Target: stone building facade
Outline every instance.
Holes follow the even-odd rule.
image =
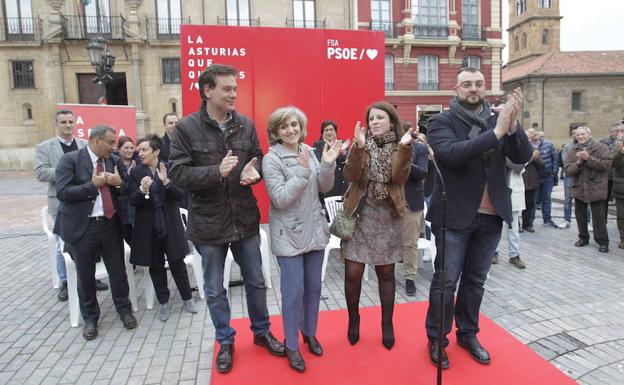
[[[533,127],[543,129],[549,139],[559,146],[567,142],[572,129],[580,125],[589,126],[592,130],[593,136],[598,139],[605,137],[609,128],[613,122],[624,119],[624,51],[559,51],[559,0],[520,1],[510,0],[510,39],[509,62],[503,69],[503,83],[505,91],[509,92],[517,87],[521,87],[525,95],[524,109],[521,122],[524,127]],[[525,47],[520,42],[520,49],[516,51],[514,40],[523,33],[530,38]],[[544,29],[550,30],[550,44],[541,44]],[[526,3],[526,8],[520,3]]]
[[[86,50],[90,38],[99,34],[107,38],[109,51],[117,58],[114,67],[115,79],[107,90],[116,97],[114,101],[109,95],[109,104],[136,105],[137,134],[162,133],[161,117],[168,111],[182,111],[179,77],[179,24],[238,25],[251,25],[279,27],[299,27],[302,22],[308,27],[344,29],[354,29],[356,10],[352,0],[92,0],[0,0],[0,72],[7,76],[0,76],[0,113],[4,117],[0,122],[0,170],[31,170],[34,145],[54,135],[53,116],[57,103],[97,103],[102,93],[100,86],[91,82],[95,74]]]

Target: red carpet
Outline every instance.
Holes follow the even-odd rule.
[[[294,384],[317,385],[361,385],[436,384],[436,370],[428,358],[424,321],[428,302],[417,302],[395,306],[394,320],[396,344],[390,352],[381,345],[380,307],[365,308],[360,310],[361,317],[360,342],[352,347],[346,338],[347,310],[320,312],[318,337],[324,349],[324,355],[320,357],[313,356],[301,342],[301,351],[306,363],[306,373],[300,374],[290,369],[286,358],[270,356],[263,348],[253,345],[248,319],[237,319],[232,321],[232,325],[237,331],[233,370],[227,374],[221,374],[216,371],[214,363],[218,349],[216,344],[213,360],[212,385],[269,385]],[[443,384],[451,385],[573,385],[575,382],[485,316],[481,315],[479,339],[492,355],[492,364],[487,367],[474,361],[466,351],[456,345],[453,331],[450,336],[451,342],[447,351],[451,365],[450,369],[443,371]],[[272,331],[277,339],[283,339],[282,316],[272,316]]]

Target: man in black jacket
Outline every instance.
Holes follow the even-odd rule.
[[[65,241],[65,248],[70,254],[76,266],[79,303],[84,322],[83,337],[88,340],[96,338],[100,311],[96,296],[95,273],[96,259],[101,255],[109,275],[112,296],[115,307],[126,329],[133,329],[137,325],[128,296],[129,288],[126,275],[121,222],[118,213],[120,209],[118,198],[122,179],[120,174],[125,175],[125,169],[117,157],[112,154],[116,140],[114,128],[107,126],[97,126],[91,131],[88,145],[76,151],[66,153],[61,158],[55,172],[57,197],[60,202],[54,230]]]
[[[519,88],[513,92],[499,114],[491,110],[488,102],[484,99],[486,93],[484,75],[475,68],[463,68],[457,76],[456,97],[451,101],[450,109],[434,116],[429,123],[428,138],[444,179],[448,200],[446,243],[446,262],[447,280],[443,283],[446,297],[444,305],[440,303],[440,281],[441,257],[436,258],[436,267],[429,293],[430,306],[427,313],[426,324],[430,358],[436,364],[440,355],[444,369],[450,366],[444,349],[439,355],[437,343],[440,305],[445,307],[444,346],[448,345],[447,335],[450,331],[454,315],[457,328],[457,343],[471,354],[474,359],[483,364],[490,364],[490,355],[477,340],[479,311],[484,291],[483,287],[497,245],[500,240],[503,220],[510,226],[512,218],[510,192],[506,182],[506,157],[515,163],[524,164],[531,158],[531,148],[525,133],[515,122],[522,109],[522,95]],[[442,209],[441,205],[442,183],[435,183],[431,207],[426,218],[431,221],[438,251],[442,249],[441,241]],[[461,277],[456,302],[453,294]]]
[[[265,346],[272,355],[285,356],[284,346],[274,338],[271,332],[266,299],[266,288],[262,272],[259,229],[259,211],[250,186],[260,180],[262,154],[253,122],[235,111],[235,102],[237,94],[236,69],[214,63],[199,76],[199,88],[202,101],[199,110],[179,121],[171,139],[171,178],[174,184],[189,192],[189,219],[186,233],[202,256],[206,299],[220,349],[216,359],[217,370],[224,374],[232,369],[235,331],[230,325],[230,310],[226,291],[223,286],[224,261],[229,247],[239,267],[244,281],[249,315],[256,345]]]

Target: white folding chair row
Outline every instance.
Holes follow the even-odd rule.
[[[270,262],[271,254],[268,239],[267,233],[264,229],[260,228],[259,230],[260,236],[260,247],[262,262],[262,271],[265,284],[268,288],[272,288],[271,278],[270,273]],[[233,255],[230,248],[228,250],[224,266],[223,285],[227,292],[229,289],[229,285],[231,270],[231,266],[234,261]]]
[[[335,196],[331,197],[324,198],[326,212],[327,211],[330,223],[330,227],[334,219],[337,211],[343,207],[343,201],[342,196]],[[329,254],[332,249],[340,248],[341,239],[331,234],[329,241],[325,248],[324,254],[324,258],[322,268],[322,281],[324,282],[326,272],[326,268],[328,263]],[[364,280],[368,281],[369,277],[368,276],[369,268],[366,264],[363,276]]]
[[[184,261],[187,267],[192,267],[196,282],[199,296],[203,300],[205,296],[204,293],[204,287],[203,272],[201,264],[201,256],[197,251],[192,243],[189,240],[189,253],[184,257]],[[155,293],[152,280],[147,267],[144,269],[145,283],[145,296],[147,309],[153,309]],[[188,210],[180,207],[180,215],[185,230],[188,219]],[[165,261],[165,267],[168,268],[168,263]]]
[[[63,255],[65,260],[67,273],[68,295],[68,301],[70,321],[71,327],[78,327],[80,322],[80,310],[77,289],[77,276],[76,267],[74,262],[69,254],[64,252]],[[138,306],[135,280],[132,266],[129,261],[130,255],[130,247],[124,241],[124,259],[129,289],[129,298],[132,304],[133,311],[138,311]],[[95,279],[104,279],[108,278],[108,273],[102,260],[96,264]]]
[[[49,227],[48,216],[48,205],[42,207],[40,213],[42,225],[43,230],[46,235],[47,239],[47,244],[48,260],[52,283],[53,288],[58,289],[60,284],[56,266],[56,253],[57,243],[55,234],[53,234]]]

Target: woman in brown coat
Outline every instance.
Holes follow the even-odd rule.
[[[395,263],[402,259],[402,241],[403,216],[405,212],[404,184],[408,178],[412,153],[412,142],[411,133],[413,129],[402,135],[398,113],[392,105],[386,102],[377,102],[368,107],[366,114],[366,127],[360,127],[360,122],[356,123],[354,143],[348,155],[343,174],[349,185],[344,197],[344,208],[346,215],[356,215],[355,229],[351,240],[342,243],[345,260],[345,293],[349,315],[348,338],[352,345],[359,341],[359,299],[361,291],[361,281],[366,264],[374,264],[379,284],[379,292],[382,309],[382,343],[388,349],[392,348],[395,341],[392,321],[394,301],[395,283],[394,271]]]

